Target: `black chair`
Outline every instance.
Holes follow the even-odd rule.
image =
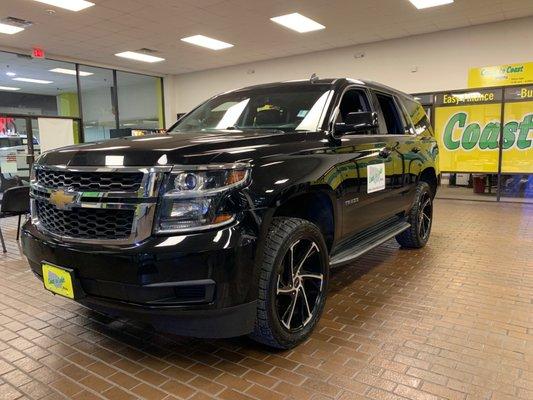
[[[0,213],[0,219],[14,216],[18,216],[18,223],[16,240],[19,240],[20,233],[21,217],[22,215],[26,215],[30,213],[30,205],[29,186],[19,186],[7,189],[3,194],[1,202]],[[1,228],[0,229],[0,239],[2,244],[3,252],[7,252]]]
[[[14,187],[23,186],[23,182],[21,178],[19,176],[11,174],[12,173],[0,173],[0,192],[3,192],[10,188]]]

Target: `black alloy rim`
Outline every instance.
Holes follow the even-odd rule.
[[[285,329],[292,333],[303,330],[313,319],[319,308],[323,295],[325,266],[318,245],[311,239],[300,239],[291,245],[283,259],[280,272],[277,277],[276,290],[276,309],[279,322]]]
[[[428,238],[430,232],[432,221],[432,202],[431,197],[428,193],[424,193],[421,199],[420,204],[421,204],[420,209],[418,229],[419,231],[419,237],[424,240]]]

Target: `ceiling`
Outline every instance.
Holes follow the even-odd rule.
[[[515,0],[455,0],[455,4],[418,11],[408,0],[133,0],[91,0],[95,6],[79,12],[73,12],[53,7],[31,0],[1,0],[0,5],[0,19],[10,16],[34,21],[34,25],[22,32],[14,35],[0,35],[0,46],[29,49],[33,46],[41,46],[50,54],[159,74],[177,74],[251,62],[395,38],[529,16],[533,15],[533,1]],[[325,30],[300,34],[273,23],[268,18],[294,12],[298,12],[315,20],[326,26]],[[156,50],[167,61],[149,64],[115,58],[114,53],[147,48]],[[217,51],[197,47],[180,41],[181,37],[201,34],[234,44],[233,48]],[[50,16],[46,11],[51,9],[57,11]]]

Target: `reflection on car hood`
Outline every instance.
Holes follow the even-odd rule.
[[[47,152],[39,160],[40,165],[95,166],[113,166],[117,165],[132,166],[185,165],[226,162],[252,158],[258,150],[276,151],[271,147],[276,147],[282,142],[290,141],[291,134],[281,134],[275,131],[258,130],[254,131],[225,130],[221,131],[176,133],[163,135],[150,135],[139,137],[130,137],[71,146]]]

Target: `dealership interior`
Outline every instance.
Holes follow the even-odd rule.
[[[529,400],[533,399],[533,6],[532,0],[0,0],[0,269],[0,400],[30,399],[347,400]],[[345,100],[357,101],[356,107],[344,113]],[[391,119],[397,118],[401,132],[391,132]]]

